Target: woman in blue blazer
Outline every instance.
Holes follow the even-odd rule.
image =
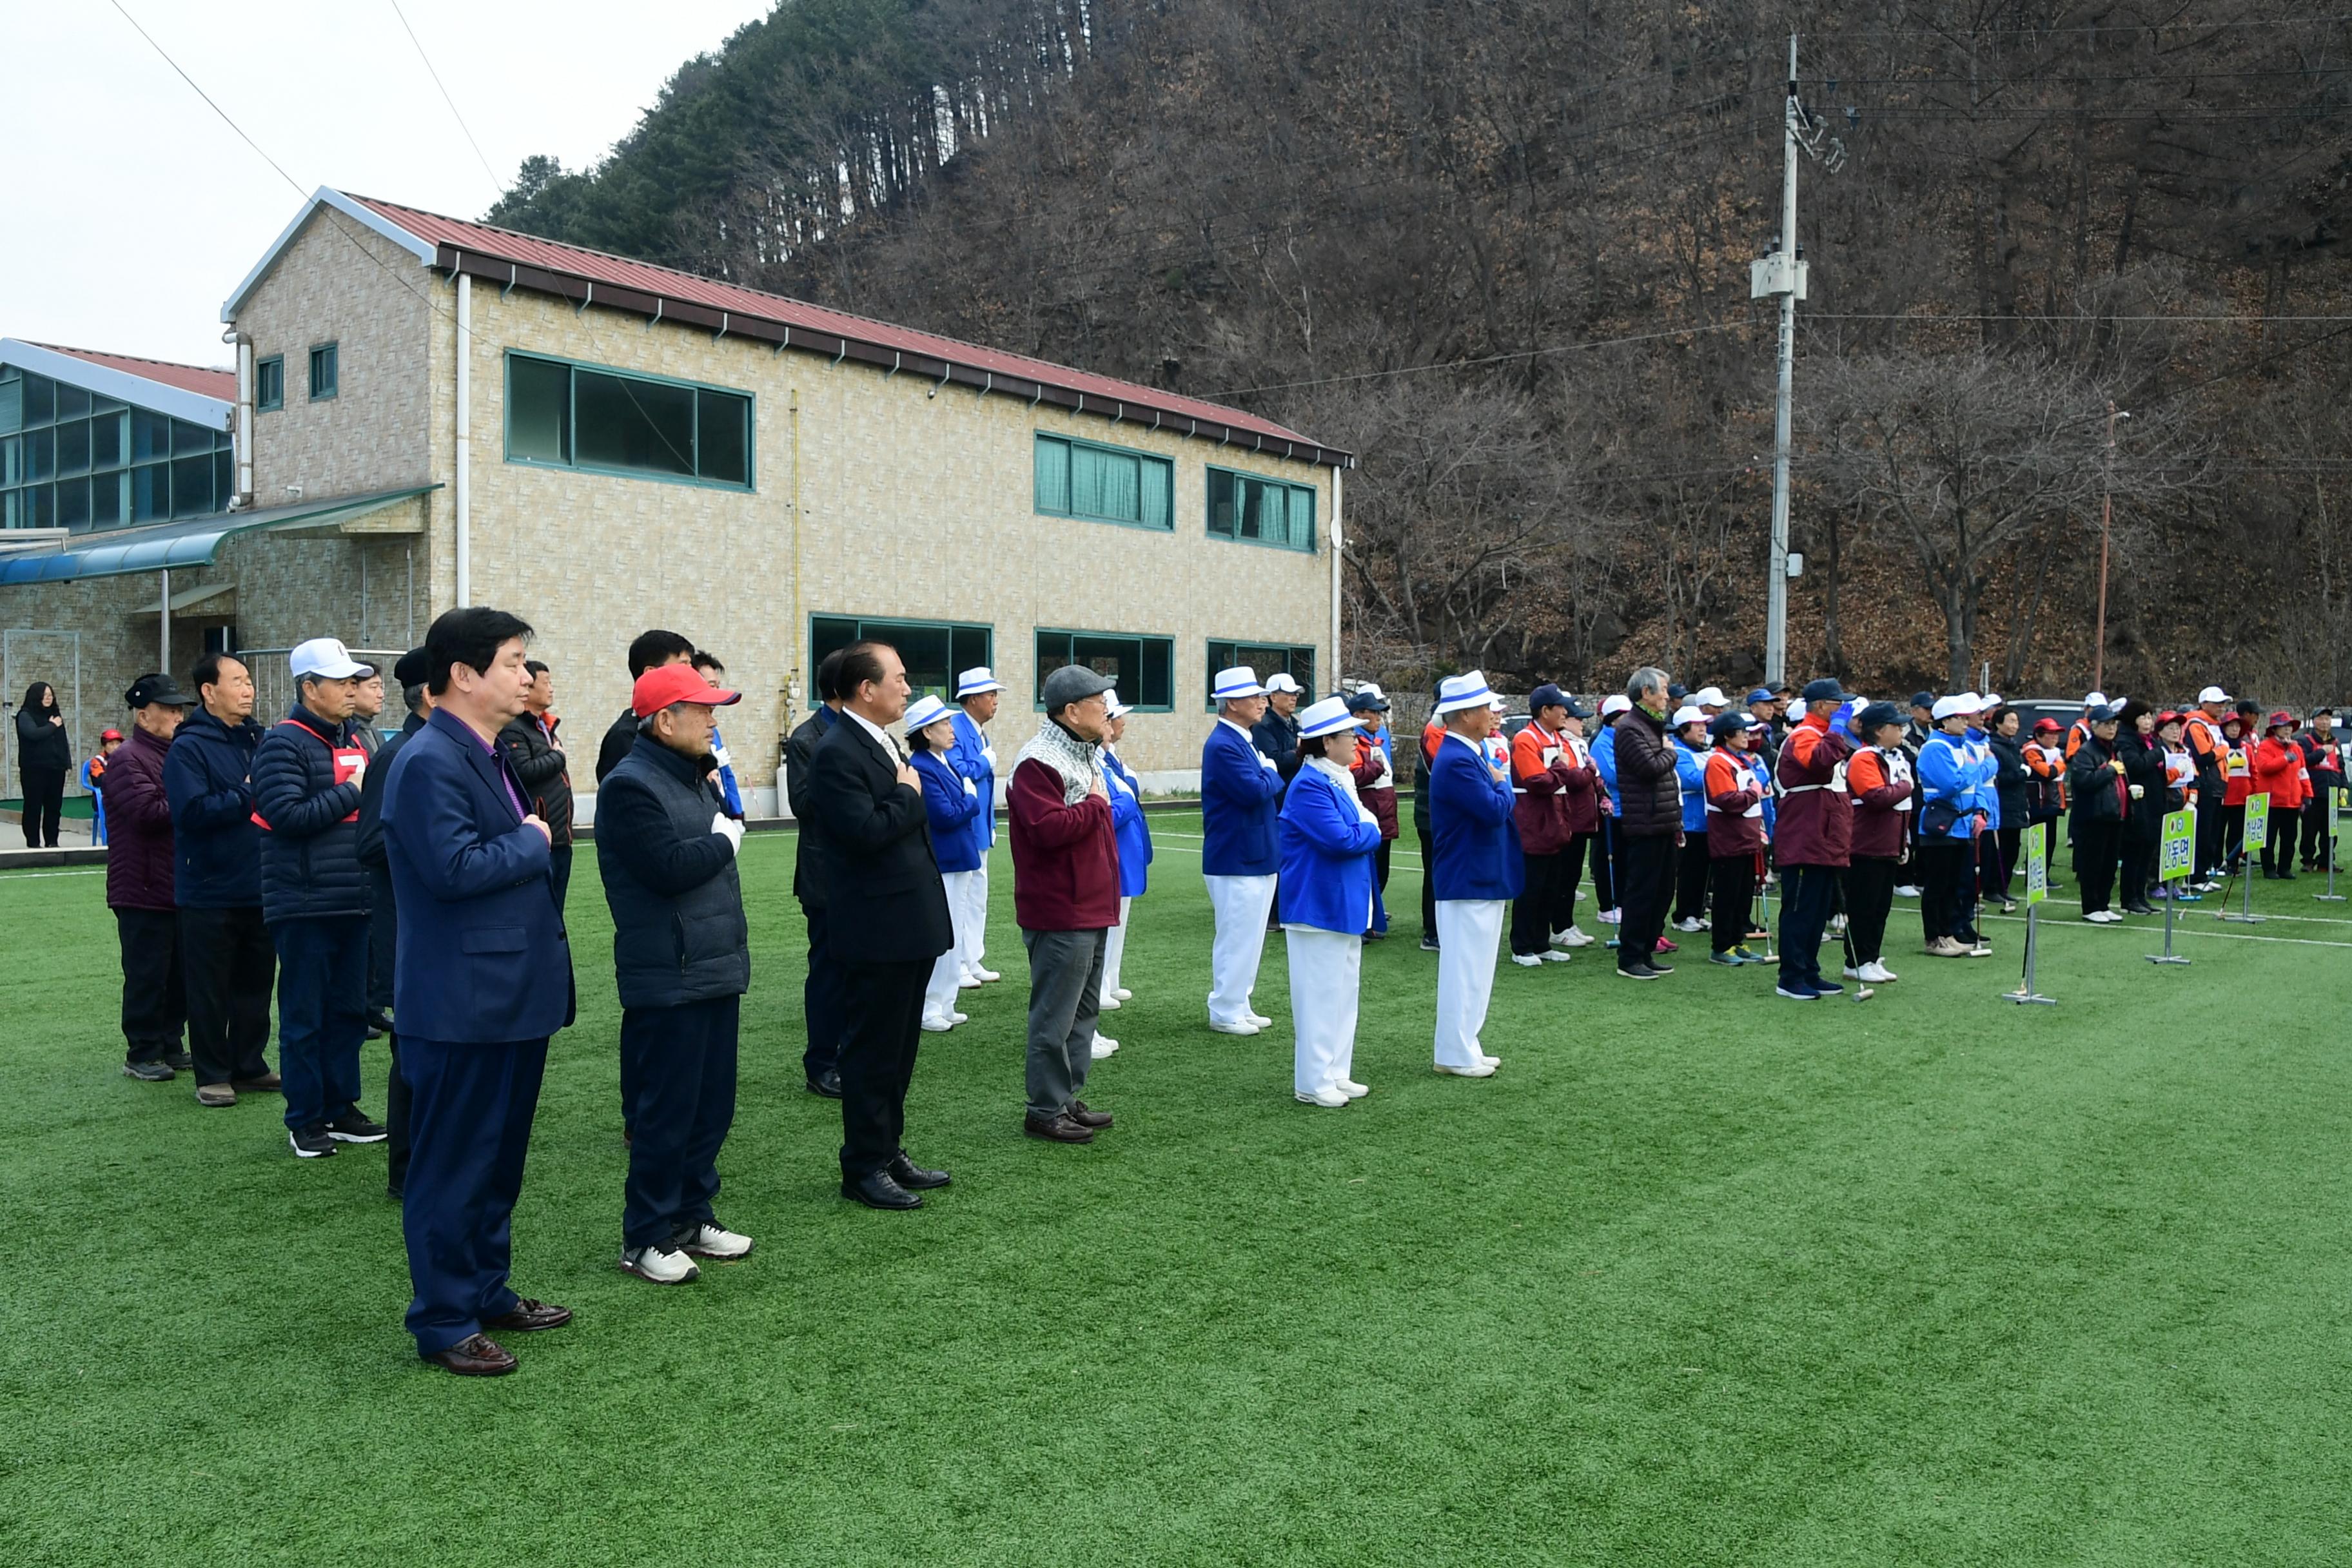
[[[956,743],[955,711],[936,696],[925,696],[909,706],[904,721],[912,766],[919,776],[934,852],[948,892],[950,914],[958,925],[955,943],[936,960],[925,993],[921,1027],[928,1032],[945,1032],[969,1017],[954,1006],[963,978],[965,901],[957,897],[958,879],[975,875],[986,851],[982,801],[976,784],[951,765],[947,755]]]
[[[1140,801],[1140,783],[1112,749],[1124,734],[1125,718],[1132,707],[1120,701],[1115,690],[1108,694],[1108,728],[1102,758],[1112,806],[1119,864],[1119,921],[1108,932],[1097,1011],[1115,1010],[1133,994],[1120,983],[1120,969],[1132,900],[1146,890],[1148,868],[1154,852]],[[1097,1032],[1093,1055],[1099,1060],[1116,1052],[1118,1043]]]
[[[1377,818],[1360,801],[1351,771],[1357,725],[1344,698],[1334,695],[1299,713],[1301,767],[1289,784],[1279,816],[1283,922],[1286,931],[1295,1040],[1294,1094],[1302,1102],[1336,1110],[1370,1091],[1350,1078],[1358,1011],[1362,933],[1369,929],[1373,900],[1374,859],[1381,841]]]

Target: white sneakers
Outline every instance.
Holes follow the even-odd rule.
[[[1539,955],[1513,953],[1509,960],[1516,965],[1525,967],[1536,967],[1541,964],[1543,958]]]
[[[959,976],[958,984],[959,989],[977,989],[983,984],[978,975],[966,972]]]
[[[1117,1010],[1120,1005],[1120,1002],[1115,994],[1105,993],[1098,996],[1098,1011]]]
[[[1578,927],[1573,924],[1563,931],[1554,933],[1551,940],[1554,946],[1564,949],[1575,949],[1592,945],[1595,939],[1580,931]]]
[[[1465,1067],[1454,1066],[1443,1063],[1434,1063],[1434,1069],[1438,1074],[1476,1079],[1481,1079],[1495,1076],[1496,1066],[1490,1060],[1482,1059],[1478,1065]]]
[[[2111,909],[2104,909],[2088,912],[2083,918],[2086,922],[2105,924],[2123,923],[2124,916]]]
[[[1538,957],[1542,962],[1562,963],[1571,962],[1573,955],[1557,948],[1549,948]]]
[[[699,1269],[679,1248],[669,1246],[649,1246],[623,1249],[619,1264],[621,1268],[650,1282],[662,1285],[676,1285],[693,1281],[698,1278]]]
[[[1244,1037],[1255,1036],[1260,1030],[1259,1026],[1252,1021],[1223,1022],[1213,1018],[1208,1025],[1212,1031],[1223,1034]]]
[[[1105,1059],[1116,1053],[1119,1047],[1118,1042],[1097,1033],[1094,1037],[1091,1045],[1091,1058],[1095,1060]]]
[[[1133,992],[1129,988],[1121,986],[1114,989],[1112,994],[1118,1000],[1122,1001],[1132,999]]]
[[[1674,922],[1674,929],[1687,933],[1699,932],[1708,929],[1707,922],[1695,916]]]
[[[1350,1097],[1338,1088],[1326,1086],[1311,1091],[1295,1091],[1295,1099],[1301,1102],[1327,1109],[1345,1108],[1350,1101]]]
[[[1873,961],[1861,966],[1856,977],[1865,982],[1876,984],[1892,983],[1900,978],[1881,962]]]
[[[1253,1010],[1248,1016],[1248,1021],[1261,1030],[1274,1027],[1275,1020],[1268,1016],[1256,1013]]]
[[[691,1256],[723,1260],[736,1260],[747,1256],[752,1249],[753,1243],[748,1237],[728,1230],[714,1221],[706,1221],[699,1226],[692,1236],[678,1243],[683,1251]]]
[[[1368,1095],[1370,1091],[1368,1087],[1349,1079],[1342,1079],[1334,1081],[1333,1086],[1351,1100],[1360,1099]]]
[[[941,1033],[950,1032],[955,1026],[954,1016],[940,1017],[926,1014],[920,1020],[920,1027],[924,1032]]]
[[[970,973],[982,983],[992,983],[1003,980],[1001,973],[990,970],[983,967],[976,967]]]
[[[1896,896],[1907,898],[1917,898],[1922,896],[1922,889],[1916,885],[1905,884],[1896,886],[1895,892]]]
[[[1615,925],[1622,923],[1622,911],[1617,909],[1610,909],[1600,911],[1597,918],[1601,923]]]

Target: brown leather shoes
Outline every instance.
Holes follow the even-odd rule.
[[[484,1320],[484,1329],[512,1332],[533,1332],[559,1328],[572,1321],[572,1312],[569,1308],[526,1298],[518,1298],[515,1306],[507,1312],[495,1318]]]
[[[1082,1100],[1073,1100],[1067,1117],[1083,1127],[1097,1130],[1110,1128],[1113,1124],[1114,1119],[1111,1113],[1091,1111]]]
[[[237,1102],[236,1090],[226,1083],[200,1085],[195,1092],[195,1100],[199,1105],[208,1108],[234,1107]]]
[[[1093,1130],[1074,1120],[1068,1114],[1057,1114],[1050,1118],[1041,1117],[1033,1112],[1024,1112],[1023,1130],[1024,1135],[1044,1140],[1069,1143],[1090,1143],[1095,1136]]]
[[[281,1092],[281,1077],[277,1071],[265,1071],[261,1076],[249,1079],[232,1079],[230,1087],[240,1092]]]
[[[515,1372],[518,1364],[516,1358],[486,1334],[478,1332],[444,1350],[425,1355],[423,1359],[439,1365],[456,1374],[465,1376],[500,1376]]]

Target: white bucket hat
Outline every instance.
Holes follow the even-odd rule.
[[[1301,740],[1318,738],[1355,727],[1356,721],[1343,696],[1332,696],[1315,702],[1298,714],[1299,734]]]
[[[1249,667],[1233,667],[1218,671],[1213,683],[1213,697],[1219,701],[1264,695],[1267,689],[1258,682],[1255,670]]]
[[[910,736],[934,723],[952,716],[955,710],[939,696],[927,694],[915,701],[906,711],[903,721],[905,732]]]
[[[1482,671],[1473,670],[1460,675],[1444,678],[1440,684],[1439,698],[1433,711],[1440,714],[1492,704],[1494,696]]]
[[[1004,684],[995,679],[991,667],[972,667],[961,672],[958,678],[955,696],[960,700],[964,698],[1005,689]]]

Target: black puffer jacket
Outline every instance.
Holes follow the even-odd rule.
[[[604,777],[597,800],[598,868],[614,924],[614,954],[620,999],[625,1008],[668,1007],[743,994],[750,984],[748,928],[732,845],[711,828],[721,805],[699,765],[650,738],[641,736],[629,754]]]
[[[2126,818],[2125,798],[2112,764],[2116,759],[2113,742],[2104,742],[2094,734],[2085,736],[2068,765],[2067,788],[2071,802],[2071,818],[2075,824],[2120,823]]]
[[[1616,722],[1614,748],[1619,782],[1619,826],[1627,837],[1668,837],[1682,831],[1682,804],[1675,748],[1667,732],[1666,722],[1637,704]]]
[[[2024,759],[2021,743],[2016,737],[1994,734],[1989,737],[1989,745],[1997,765],[1995,784],[2002,827],[2023,827],[2029,819],[2028,787],[2034,778]]]
[[[260,882],[265,920],[367,915],[371,908],[368,882],[358,856],[360,783],[336,783],[332,750],[349,744],[345,726],[326,721],[297,704],[287,718],[266,731],[253,759],[255,813],[261,820]]]
[[[526,792],[534,811],[549,825],[551,847],[568,847],[573,840],[573,799],[566,753],[552,743],[535,716],[528,712],[504,728],[499,739]]]

